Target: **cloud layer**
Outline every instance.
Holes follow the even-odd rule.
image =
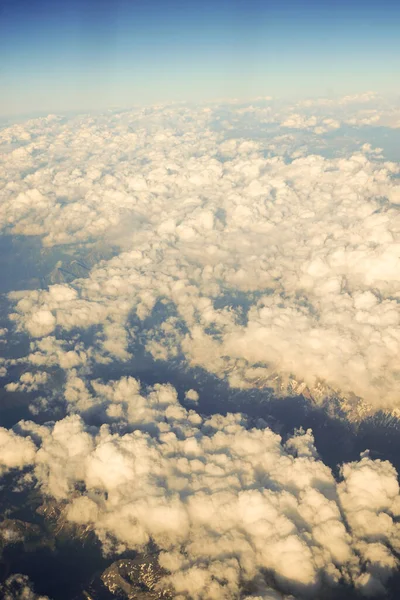
[[[88,361],[90,353],[96,360],[129,359],[129,344],[138,339],[157,360],[180,356],[191,366],[200,366],[240,387],[270,387],[277,393],[302,392],[319,399],[333,393],[348,400],[356,396],[374,408],[394,408],[398,406],[399,374],[397,358],[400,350],[399,301],[400,234],[398,163],[386,161],[370,144],[362,144],[348,156],[328,158],[304,150],[304,145],[288,151],[288,128],[302,129],[297,120],[270,107],[165,107],[66,121],[50,117],[6,130],[2,136],[19,146],[4,156],[3,225],[13,233],[42,235],[44,245],[66,244],[76,250],[80,244],[117,244],[124,251],[93,268],[88,278],[40,290],[10,295],[16,306],[14,321],[34,339],[55,336],[60,345],[73,329],[99,328],[98,344],[80,354],[70,347],[59,365],[64,368]],[[262,123],[262,115],[269,114],[276,129],[260,140],[241,128],[243,123]],[[372,102],[373,94],[362,98],[344,99],[334,106],[338,111]],[[148,318],[164,305],[161,321]],[[332,106],[328,103],[316,108],[327,111]],[[305,141],[311,147],[315,133]],[[295,110],[310,110],[300,104]]]
[[[159,563],[168,572],[159,585],[172,591],[174,598],[235,598],[246,589],[261,597],[274,597],[273,589],[296,597],[317,596],[332,587],[355,586],[364,596],[382,594],[392,572],[398,567],[396,555],[400,548],[399,524],[400,498],[396,472],[389,461],[371,460],[366,452],[359,461],[343,465],[338,482],[331,471],[318,457],[311,431],[298,430],[284,445],[280,437],[267,428],[249,429],[242,414],[215,415],[205,419],[193,410],[186,410],[178,402],[176,391],[169,385],[157,385],[143,393],[137,380],[129,377],[107,383],[93,382],[95,406],[104,424],[99,429],[87,427],[79,414],[73,414],[52,425],[40,426],[32,422],[20,422],[19,429],[21,435],[29,435],[36,440],[37,450],[33,453],[31,437],[15,437],[20,444],[9,438],[15,456],[14,466],[30,464],[42,494],[63,503],[66,516],[71,522],[92,527],[103,544],[104,552],[123,552],[126,549],[144,550],[151,540],[160,550]]]
[[[302,394],[320,403],[335,395],[350,416],[380,409],[399,410],[400,292],[400,206],[399,164],[385,159],[385,150],[364,140],[370,125],[398,128],[397,109],[372,94],[279,106],[272,99],[204,106],[162,106],[67,119],[51,116],[1,130],[3,156],[0,166],[0,223],[3,231],[13,235],[40,236],[47,253],[67,252],[80,269],[69,271],[59,259],[49,286],[10,293],[10,324],[0,330],[3,346],[20,331],[28,335],[30,344],[26,356],[1,360],[0,375],[6,378],[5,391],[33,394],[32,413],[51,408],[50,399],[61,401],[64,418],[43,424],[22,420],[14,430],[0,429],[0,476],[21,471],[20,486],[35,484],[44,497],[56,500],[69,522],[92,528],[107,554],[156,546],[165,574],[159,585],[179,600],[308,598],[353,591],[369,597],[384,594],[391,574],[398,569],[400,500],[396,469],[387,461],[372,460],[366,450],[357,461],[343,465],[337,478],[318,456],[311,430],[298,430],[286,441],[267,427],[251,428],[241,413],[205,417],[180,405],[175,388],[168,384],[145,388],[135,379],[117,374],[122,362],[132,366],[143,351],[156,360],[205,369],[237,388],[261,388],[279,395]],[[19,574],[2,586],[10,598],[35,598],[28,581]],[[196,389],[186,390],[186,402],[196,408],[200,398]],[[104,366],[113,371],[112,381],[95,377]]]

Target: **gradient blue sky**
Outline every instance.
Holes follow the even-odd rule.
[[[0,0],[0,116],[39,111],[62,111],[180,100],[203,100],[222,97],[245,98],[260,95],[301,96],[324,95],[328,91],[336,93],[355,93],[368,90],[399,93],[400,83],[400,0],[340,0],[332,1],[206,0],[199,1],[185,0]]]

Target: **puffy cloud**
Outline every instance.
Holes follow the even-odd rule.
[[[400,125],[400,112],[398,106],[390,100],[373,92],[367,92],[363,94],[349,95],[339,98],[319,98],[304,100],[296,104],[292,109],[292,113],[288,115],[290,119],[293,115],[297,118],[300,128],[304,127],[305,122],[311,118],[328,121],[332,120],[343,126],[350,125],[356,127],[380,126],[397,129]],[[336,128],[327,126],[324,132]],[[324,133],[317,128],[315,128],[314,133]]]
[[[185,399],[188,403],[189,402],[196,404],[197,403],[199,399],[199,395],[195,390],[191,389],[187,391],[185,395]]]
[[[390,576],[394,569],[398,568],[398,561],[396,557],[389,549],[393,549],[397,554],[400,543],[400,529],[398,519],[400,512],[399,489],[397,473],[389,462],[380,460],[372,461],[366,452],[364,456],[359,462],[343,465],[342,472],[344,480],[338,487],[339,498],[354,538],[358,540],[357,547],[360,555],[367,565],[366,572],[361,574],[356,580],[356,585],[365,596],[373,596],[384,591],[384,584]]]
[[[368,103],[375,100],[377,97],[377,93],[372,91],[368,91],[370,92],[365,92],[360,94],[348,95],[343,97],[339,100],[339,104]]]
[[[48,310],[43,309],[39,311],[34,312],[29,320],[26,324],[26,328],[30,335],[34,337],[39,337],[50,334],[54,329],[56,324],[56,320],[53,314]]]
[[[388,461],[371,461],[367,455],[357,463],[351,463],[342,467],[342,473],[345,480],[340,487],[340,494],[341,504],[345,508],[351,530],[360,538],[386,542],[390,540],[391,545],[396,549],[400,546],[400,531],[398,523],[393,521],[399,514],[400,507],[399,500],[399,488],[396,471]]]
[[[61,368],[87,368],[89,361],[129,360],[129,346],[140,342],[156,359],[167,360],[183,355],[191,366],[201,366],[239,387],[271,387],[276,393],[301,392],[317,399],[335,394],[345,399],[357,396],[373,407],[396,408],[398,401],[399,314],[397,309],[399,260],[398,165],[384,160],[366,144],[348,157],[325,158],[314,154],[286,157],[266,155],[270,142],[226,136],[213,128],[213,115],[218,114],[218,107],[207,113],[197,109],[163,107],[146,116],[139,111],[110,116],[107,120],[84,118],[72,123],[47,122],[41,134],[48,162],[55,161],[54,138],[58,140],[57,152],[64,152],[66,144],[75,148],[67,162],[55,163],[51,173],[34,172],[41,182],[40,194],[52,199],[54,209],[46,208],[47,220],[28,203],[27,222],[40,220],[45,243],[89,243],[107,231],[106,240],[121,246],[120,254],[95,266],[87,278],[50,286],[47,290],[12,293],[15,309],[12,319],[33,337],[55,337],[60,345],[77,329],[98,328],[95,346],[79,351],[69,347],[66,355],[57,354]],[[63,212],[73,205],[78,211],[97,212],[93,219],[70,220]],[[301,115],[314,126],[337,127],[333,116],[313,117]],[[97,154],[89,160],[85,174],[76,162],[99,141]],[[15,189],[6,187],[11,202],[2,204],[7,215],[12,213]],[[226,118],[257,118],[257,107],[243,115],[234,111]],[[150,319],[161,303],[165,308],[165,319]],[[53,191],[61,180],[66,188],[62,193]],[[72,132],[78,133],[79,144],[72,139]],[[93,222],[104,224],[95,231]],[[28,185],[25,178],[17,187]]]
[[[119,361],[134,360],[137,348],[162,361],[181,361],[224,378],[234,387],[272,389],[276,394],[300,393],[319,401],[336,394],[346,410],[398,408],[400,335],[399,302],[400,194],[398,164],[385,160],[385,151],[359,141],[321,156],[316,149],[330,149],[327,133],[346,125],[395,124],[396,109],[369,95],[275,107],[270,99],[259,99],[248,106],[237,102],[204,107],[170,106],[61,120],[53,116],[0,130],[3,154],[0,166],[0,227],[11,234],[40,235],[46,248],[64,245],[74,260],[82,260],[84,277],[58,278],[45,288],[11,293],[14,325],[32,338],[27,357],[1,360],[0,375],[7,375],[7,366],[30,364],[18,380],[7,383],[6,390],[35,391],[48,385],[54,371],[66,370],[59,392],[68,416],[44,425],[20,421],[20,433],[0,428],[0,475],[30,466],[41,493],[61,503],[68,521],[94,529],[106,553],[145,549],[150,541],[158,547],[160,565],[168,572],[162,582],[177,599],[322,597],[337,585],[353,586],[364,596],[384,594],[390,575],[398,568],[400,499],[396,472],[392,464],[362,455],[359,461],[343,465],[338,481],[318,456],[311,430],[298,430],[286,442],[268,428],[251,429],[241,413],[206,417],[180,406],[175,388],[160,384],[144,391],[132,376],[106,382],[93,377],[93,369]],[[23,575],[4,583],[3,594],[35,598]],[[194,388],[184,395],[187,403],[195,408],[200,398]]]
[[[34,591],[31,583],[29,579],[26,575],[18,574],[13,574],[7,578],[7,580],[2,584],[0,584],[0,590],[3,600],[49,600],[48,596],[37,595]]]
[[[0,427],[0,477],[12,469],[20,469],[32,463],[34,459],[36,448],[30,437],[25,438],[18,436],[13,431]]]
[[[396,472],[391,463],[371,460],[366,453],[356,462],[343,465],[339,483],[318,456],[311,431],[299,430],[285,442],[269,429],[249,429],[241,414],[216,415],[206,418],[179,405],[175,389],[168,385],[157,385],[143,393],[135,379],[129,377],[107,383],[92,381],[96,402],[104,424],[98,429],[86,426],[80,414],[71,415],[53,425],[39,426],[31,422],[20,422],[20,429],[41,440],[39,450],[29,458],[39,486],[44,494],[62,502],[67,519],[74,523],[91,527],[102,542],[105,551],[144,550],[151,540],[160,550],[159,563],[168,572],[161,582],[164,588],[171,589],[177,598],[232,598],[248,589],[251,597],[278,598],[277,593],[314,596],[340,584],[355,585],[365,596],[385,589],[388,578],[397,567],[398,525],[400,498]]]
[[[12,382],[6,385],[5,388],[8,391],[27,391],[29,392],[34,391],[47,382],[48,376],[46,372],[30,373],[32,372],[26,372],[21,375],[19,382]]]
[[[316,134],[320,135],[329,131],[337,129],[340,127],[340,122],[332,118],[321,118],[313,115],[311,116],[295,113],[288,116],[281,124],[282,127],[297,129],[312,129]]]
[[[47,336],[31,343],[30,348],[31,352],[28,356],[28,362],[37,367],[46,367],[58,366],[62,369],[68,370],[80,366],[85,366],[90,360],[91,354],[90,349],[86,350],[83,344],[74,340],[58,340],[53,336]]]

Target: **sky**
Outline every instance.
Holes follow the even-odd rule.
[[[125,561],[131,556],[158,564],[158,580],[150,576],[151,594],[181,600],[273,600],[399,598],[400,538],[400,310],[400,95],[397,87],[399,9],[391,3],[266,3],[54,2],[9,2],[1,5],[0,192],[0,488],[10,491],[0,503],[0,599],[63,600],[76,596],[54,577],[55,571],[80,588],[79,571],[59,549],[84,535],[88,554],[94,547],[111,561],[123,557],[123,576],[134,578]],[[83,572],[85,582],[101,571],[91,563]],[[104,577],[100,578],[113,591],[117,577]]]
[[[392,0],[319,2],[315,0],[274,2],[258,0],[183,1],[179,0],[74,0],[62,3],[45,0],[0,0],[0,83],[1,87],[0,116],[39,112],[79,110],[175,101],[199,101],[225,97],[245,98],[263,95],[302,97],[325,94],[357,93],[372,89],[382,92],[399,92],[395,74],[400,70],[400,4]]]

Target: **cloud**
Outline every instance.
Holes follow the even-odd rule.
[[[20,431],[37,439],[38,449],[27,456],[42,494],[63,503],[65,515],[71,522],[91,527],[102,542],[105,552],[122,552],[127,549],[143,551],[151,540],[159,548],[159,564],[168,572],[159,584],[179,598],[231,598],[248,589],[250,595],[275,598],[278,592],[299,597],[320,595],[339,585],[355,586],[364,596],[384,590],[390,576],[397,567],[396,553],[399,542],[397,518],[400,514],[400,498],[396,471],[388,461],[372,460],[365,452],[359,461],[343,465],[339,481],[319,458],[311,431],[298,430],[285,442],[269,429],[249,428],[242,414],[214,415],[206,418],[182,407],[172,386],[158,384],[143,393],[138,380],[128,377],[106,383],[92,381],[95,405],[102,415],[101,428],[88,427],[78,413],[46,426],[20,421]],[[32,445],[28,438],[16,438],[21,443]],[[16,448],[15,436],[6,442]]]
[[[355,104],[364,103],[368,103],[377,99],[377,93],[372,91],[371,91],[360,94],[350,95],[345,96],[339,100],[339,104],[348,104],[357,103]]]
[[[48,377],[47,373],[43,372],[34,373],[26,372],[21,375],[19,382],[12,382],[6,385],[5,388],[8,391],[26,391],[30,392],[38,389],[48,381]]]
[[[7,580],[2,584],[0,584],[0,590],[3,600],[49,600],[47,596],[38,595],[33,590],[32,585],[29,579],[26,575],[18,574],[13,574],[7,578]]]
[[[85,348],[83,343],[72,340],[58,340],[53,336],[48,336],[30,343],[30,348],[31,352],[28,356],[29,363],[38,367],[46,367],[58,366],[62,369],[68,370],[80,366],[86,365],[90,360],[91,356],[91,352]]]
[[[390,576],[392,570],[398,567],[397,557],[388,551],[388,546],[397,553],[400,545],[400,530],[397,518],[399,511],[399,490],[397,473],[388,461],[371,461],[367,452],[364,456],[358,463],[350,463],[342,467],[342,473],[344,480],[339,486],[339,497],[352,533],[358,540],[358,551],[363,560],[368,563],[367,572],[360,575],[356,583],[367,596],[374,596],[384,591],[384,584]]]
[[[338,478],[319,457],[311,430],[298,429],[286,441],[267,427],[252,428],[241,413],[204,417],[194,410],[200,403],[198,391],[189,388],[184,397],[191,410],[181,407],[176,390],[168,384],[144,388],[134,377],[117,377],[119,363],[138,360],[143,350],[159,361],[202,368],[240,389],[262,388],[278,395],[302,394],[322,404],[333,395],[352,418],[379,409],[399,410],[400,293],[398,272],[400,267],[399,164],[385,160],[385,150],[350,138],[336,151],[328,133],[343,127],[395,123],[397,109],[370,93],[357,97],[277,106],[260,98],[249,105],[218,103],[210,107],[164,106],[105,115],[38,119],[0,130],[2,153],[0,168],[0,225],[6,233],[40,236],[48,252],[56,256],[60,246],[84,266],[84,277],[8,294],[12,307],[10,331],[0,329],[1,338],[23,331],[31,340],[26,356],[1,360],[0,376],[23,364],[25,371],[6,385],[6,391],[43,392],[30,406],[33,414],[57,397],[67,416],[40,425],[30,420],[18,423],[18,432],[0,428],[0,476],[17,469],[30,469],[40,493],[60,504],[68,521],[92,528],[107,553],[146,549],[153,542],[166,573],[160,584],[178,599],[287,598],[321,597],[349,587],[366,597],[384,594],[390,577],[398,568],[400,500],[396,469],[387,461],[373,460],[366,451],[358,461],[342,465]],[[9,598],[36,598],[26,577],[18,574],[2,585]],[[116,379],[108,382],[93,375],[109,365]]]
[[[36,450],[35,446],[30,438],[23,438],[17,435],[13,431],[0,427],[0,474],[1,476],[13,469],[20,469],[32,463]]]
[[[73,284],[50,285],[49,289],[9,294],[15,305],[14,322],[33,337],[56,336],[57,343],[64,343],[70,331],[95,327],[100,329],[95,346],[84,350],[97,360],[130,359],[129,344],[138,339],[156,359],[166,360],[183,354],[188,364],[202,367],[240,387],[270,387],[277,393],[300,390],[319,400],[333,394],[345,399],[357,396],[373,408],[396,408],[398,401],[399,314],[397,309],[399,256],[398,166],[371,154],[369,146],[347,158],[325,159],[315,154],[286,161],[279,157],[265,158],[255,143],[242,155],[235,146],[233,157],[221,163],[214,158],[220,142],[213,132],[200,133],[194,123],[188,146],[172,133],[154,135],[146,169],[139,176],[146,179],[149,190],[129,198],[135,212],[147,216],[121,235],[122,253],[94,267],[86,279],[76,279]],[[151,324],[151,314],[160,303],[173,308],[176,316],[166,315],[162,323]],[[76,353],[64,359],[64,366],[79,366],[80,359]],[[130,326],[131,318],[139,320],[135,329]],[[115,206],[111,200],[107,208],[114,214]],[[145,333],[139,324],[147,319]]]
[[[316,116],[307,116],[295,113],[288,116],[281,124],[282,127],[294,129],[312,129],[316,134],[320,135],[329,131],[337,129],[340,127],[340,122],[331,118],[320,118]]]

